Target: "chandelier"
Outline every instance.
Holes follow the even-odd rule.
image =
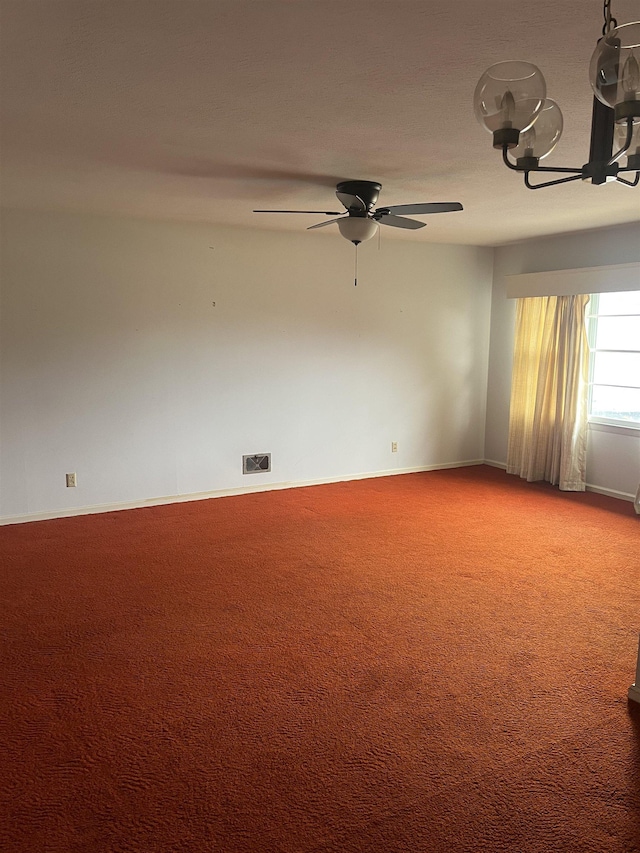
[[[556,102],[546,97],[546,83],[541,71],[530,62],[506,61],[492,65],[480,78],[474,94],[474,107],[476,116],[481,125],[493,135],[493,147],[502,150],[504,164],[510,169],[524,174],[524,183],[530,190],[578,180],[599,184],[614,181],[636,187],[640,180],[640,21],[619,26],[611,14],[611,0],[605,0],[603,9],[604,21],[602,33],[591,59],[589,77],[594,92],[589,161],[580,168],[551,167],[541,166],[540,162],[554,149],[562,134],[563,124],[562,112]],[[562,178],[532,183],[529,176],[535,172],[565,174]],[[635,177],[622,177],[621,173],[634,173]]]

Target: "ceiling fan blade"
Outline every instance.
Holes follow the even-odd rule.
[[[347,210],[366,211],[367,207],[363,199],[358,196],[337,191],[336,194],[337,197],[345,207]]]
[[[374,216],[375,220],[383,224],[395,227],[414,230],[422,228],[426,226],[426,223],[416,220],[402,217],[390,214],[383,214],[379,216]]]
[[[320,214],[335,216],[341,215],[342,212],[337,212],[333,211],[329,212],[325,211],[309,210],[253,210],[254,213],[280,213],[295,214],[299,213],[308,214],[315,214],[322,215]]]
[[[329,220],[308,227],[307,230],[311,230],[323,227],[336,222],[340,221],[341,217]]]
[[[422,215],[428,214],[450,212],[463,210],[462,204],[458,202],[437,202],[433,203],[412,204],[404,205],[394,205],[381,208],[381,210],[388,211],[393,214]]]

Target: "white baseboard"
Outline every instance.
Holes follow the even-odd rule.
[[[504,470],[507,464],[495,460],[485,459],[476,459],[455,462],[363,473],[334,478],[327,478],[305,481],[290,481],[260,485],[258,484],[234,488],[195,493],[162,496],[138,501],[92,505],[19,515],[0,517],[0,526],[92,514],[102,513],[177,503],[211,499],[221,497],[326,484],[373,478],[474,466],[483,464]],[[634,494],[588,484],[585,490],[632,502],[636,499]]]
[[[634,684],[628,689],[628,698],[633,701],[640,703],[640,685]]]
[[[592,492],[632,502],[635,500],[635,495],[633,494],[597,486],[590,484],[586,484],[586,491]]]
[[[635,499],[635,494],[628,493],[587,483],[586,486],[586,491],[602,494],[610,497],[633,502]],[[506,464],[495,460],[485,459],[484,464],[501,469],[506,470]]]
[[[303,481],[297,481],[250,485],[236,488],[194,493],[163,496],[138,501],[93,505],[20,515],[0,517],[0,526],[69,517],[118,511],[178,503],[212,499],[223,497],[320,485],[366,479],[465,467],[484,464],[482,459],[456,462],[347,475],[341,477]]]
[[[504,470],[506,470],[506,463],[501,462],[493,460],[485,459],[484,464],[497,468]]]

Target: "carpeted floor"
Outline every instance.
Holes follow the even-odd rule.
[[[640,627],[640,522],[630,504],[590,494],[566,494],[480,466],[11,526],[0,529],[2,663],[0,740],[2,813],[0,847],[3,853],[119,853],[127,850],[148,853],[468,853],[629,853],[640,850],[640,707],[626,701],[633,680]]]

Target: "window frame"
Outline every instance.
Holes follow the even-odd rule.
[[[599,316],[599,303],[600,293],[590,294],[590,299],[587,305],[586,314],[588,343],[589,347],[588,392],[587,410],[588,414],[588,423],[590,424],[640,431],[640,421],[632,421],[614,418],[609,418],[591,414],[594,385],[600,385],[604,387],[604,383],[594,383],[593,378],[594,374],[595,362],[597,352],[626,352],[640,354],[640,347],[635,350],[596,350],[597,323]],[[604,316],[636,316],[640,318],[640,314],[626,314],[622,315],[601,315]],[[611,387],[640,387],[640,386],[607,386]]]

